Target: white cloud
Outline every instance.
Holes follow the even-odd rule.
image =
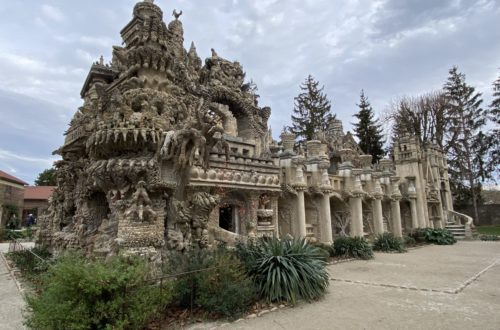
[[[8,150],[0,149],[0,159],[3,160],[14,160],[26,162],[35,163],[46,166],[51,166],[58,158],[54,157],[46,158],[39,158],[22,155],[17,154]]]
[[[44,4],[41,11],[43,16],[48,19],[57,22],[63,22],[66,18],[62,11],[58,8],[47,4]]]

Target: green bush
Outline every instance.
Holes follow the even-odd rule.
[[[89,260],[79,255],[69,254],[59,258],[56,264],[49,269],[43,278],[44,290],[38,295],[28,297],[27,301],[30,312],[26,314],[25,324],[32,329],[139,329],[145,326],[153,315],[168,302],[169,296],[168,288],[161,290],[146,279],[150,271],[149,266],[146,262],[136,257],[112,257],[106,260]]]
[[[179,274],[173,284],[173,298],[181,307],[200,307],[206,311],[227,317],[235,318],[247,311],[251,304],[255,302],[257,297],[256,289],[251,279],[247,275],[241,262],[230,252],[226,250],[224,246],[220,246],[216,251],[195,249],[182,253],[172,253],[169,257],[167,274]]]
[[[24,236],[23,231],[17,230],[7,229],[6,232],[6,236],[7,240],[14,240],[24,238]]]
[[[451,245],[456,243],[457,241],[451,232],[447,229],[443,228],[444,229],[436,228],[420,228],[416,230],[415,235],[419,240],[423,239],[426,243],[432,244],[443,245]]]
[[[359,237],[350,238],[352,237],[340,237],[336,238],[333,244],[333,252],[334,256],[339,257],[354,258],[367,260],[373,258],[373,252],[371,247],[367,241],[363,238]]]
[[[319,249],[319,252],[322,258],[326,261],[331,257],[333,257],[333,250],[331,245],[326,244],[322,243],[316,243],[310,243],[310,244]]]
[[[319,298],[324,294],[329,283],[329,277],[326,269],[321,250],[311,245],[304,239],[285,239],[269,238],[252,241],[246,245],[242,244],[237,245],[237,252],[257,286],[261,297],[271,302],[283,300],[294,303],[300,299],[311,300]]]
[[[496,241],[500,240],[500,238],[496,235],[481,235],[480,238],[482,241]]]
[[[381,251],[385,252],[396,251],[401,253],[406,251],[405,249],[403,239],[396,237],[391,233],[386,232],[377,236],[373,244],[373,250]]]
[[[403,237],[404,245],[407,247],[412,247],[416,245],[417,243],[414,237],[408,235]]]
[[[51,262],[51,255],[47,249],[39,247],[35,247],[30,250],[24,250],[13,252],[11,252],[6,255],[8,259],[10,259],[21,272],[22,276],[35,285],[39,285],[41,278],[41,274],[45,273],[48,269]]]

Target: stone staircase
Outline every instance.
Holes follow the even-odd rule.
[[[472,217],[454,211],[448,210],[448,220],[445,227],[447,229],[453,234],[456,239],[464,239],[468,238],[468,239],[472,238]]]
[[[465,239],[466,237],[465,225],[459,225],[454,222],[447,222],[445,228],[449,230],[453,235],[456,239]]]

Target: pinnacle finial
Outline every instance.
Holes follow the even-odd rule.
[[[104,59],[102,54],[99,59],[99,63],[100,65],[104,65]]]
[[[154,0],[144,0],[144,2],[150,3],[154,3]]]

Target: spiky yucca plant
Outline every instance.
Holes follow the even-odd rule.
[[[252,242],[246,245],[240,244],[237,249],[239,255],[245,264],[249,273],[253,278],[259,290],[260,296],[270,301],[278,301],[283,300],[294,303],[299,299],[312,300],[321,297],[324,293],[329,283],[329,277],[325,267],[325,262],[319,249],[311,245],[304,239],[285,239],[269,238]]]

